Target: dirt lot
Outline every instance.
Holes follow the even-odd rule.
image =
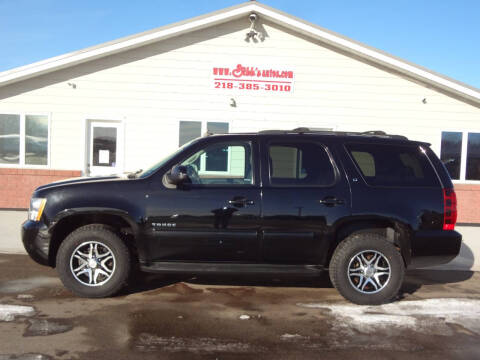
[[[146,275],[122,294],[114,298],[95,300],[77,298],[63,288],[54,270],[37,265],[24,255],[0,255],[0,359],[258,359],[449,359],[480,359],[480,274],[470,272],[418,271],[409,273],[399,301],[380,307],[363,307],[352,305],[341,298],[326,277],[320,279],[200,277],[196,278],[174,278]]]

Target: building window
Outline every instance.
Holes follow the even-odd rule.
[[[0,114],[0,164],[19,164],[20,156],[20,116],[16,115]]]
[[[179,130],[179,146],[181,146],[188,142],[201,136],[201,134],[207,132],[211,134],[229,133],[229,123],[225,122],[213,122],[191,121],[180,121]],[[219,148],[214,151],[210,151],[208,155],[198,158],[198,163],[199,173],[212,172],[228,172],[232,149],[228,147],[226,148]]]
[[[229,123],[225,122],[213,122],[191,121],[180,121],[179,126],[179,146],[181,146],[188,142],[202,136],[202,132],[203,133],[207,132],[211,134],[229,133]]]
[[[480,133],[468,133],[468,137],[466,157],[466,180],[480,180]]]
[[[201,131],[202,123],[198,121],[180,121],[179,134],[179,146],[183,146],[184,144],[189,142],[201,136]]]
[[[48,165],[49,151],[49,121],[48,116],[44,115],[16,114],[0,114],[0,165],[29,166],[44,166]]]
[[[462,132],[442,132],[441,147],[441,153],[440,157],[442,161],[447,169],[452,179],[456,180],[460,180],[461,157],[462,147]]]
[[[468,132],[442,132],[441,139],[441,144],[440,157],[453,180],[468,181],[480,181],[480,133]]]

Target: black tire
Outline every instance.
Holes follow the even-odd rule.
[[[131,270],[130,253],[127,247],[121,239],[110,227],[100,224],[91,224],[79,228],[72,232],[67,237],[61,244],[56,257],[56,266],[59,276],[65,287],[71,291],[76,295],[82,297],[95,298],[108,297],[113,295],[120,291],[125,285],[129,277]],[[82,254],[90,249],[90,246],[96,246],[97,251],[103,251],[98,258],[94,257],[96,264],[88,265],[88,261],[78,260],[79,250]],[[80,265],[88,272],[81,274],[78,270],[75,276],[71,268]],[[96,284],[92,281],[97,270],[99,273],[95,278]],[[98,270],[102,270],[106,275],[101,274]],[[103,258],[107,262],[101,264]],[[77,257],[73,256],[77,253]],[[90,278],[88,271],[90,271]]]
[[[341,242],[335,250],[330,262],[329,271],[331,282],[344,298],[356,304],[363,305],[377,305],[386,303],[391,301],[397,296],[405,275],[405,268],[403,259],[400,253],[393,244],[380,234],[370,231],[354,232]],[[386,267],[388,264],[390,271],[390,275],[385,275],[377,276],[378,281],[369,273],[370,277],[375,284],[367,280],[367,276],[362,278],[356,275],[349,276],[349,268],[356,268],[350,273],[355,274],[359,271],[363,274],[362,270],[357,270],[360,266],[359,260],[362,253],[369,262],[374,258],[376,252],[376,259],[380,258],[378,266]],[[377,270],[378,273],[387,272],[382,270]],[[379,255],[384,255],[382,260]]]

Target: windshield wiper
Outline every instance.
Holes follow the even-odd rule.
[[[136,171],[128,174],[127,177],[130,179],[136,178],[137,175],[143,171],[143,169],[140,169]]]

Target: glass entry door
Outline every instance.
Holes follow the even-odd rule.
[[[93,121],[90,123],[89,134],[88,150],[89,155],[87,167],[87,171],[90,176],[109,175],[123,172],[123,166],[122,162],[123,152],[123,144],[121,140],[123,136],[123,128],[121,123],[115,122],[109,122]]]

